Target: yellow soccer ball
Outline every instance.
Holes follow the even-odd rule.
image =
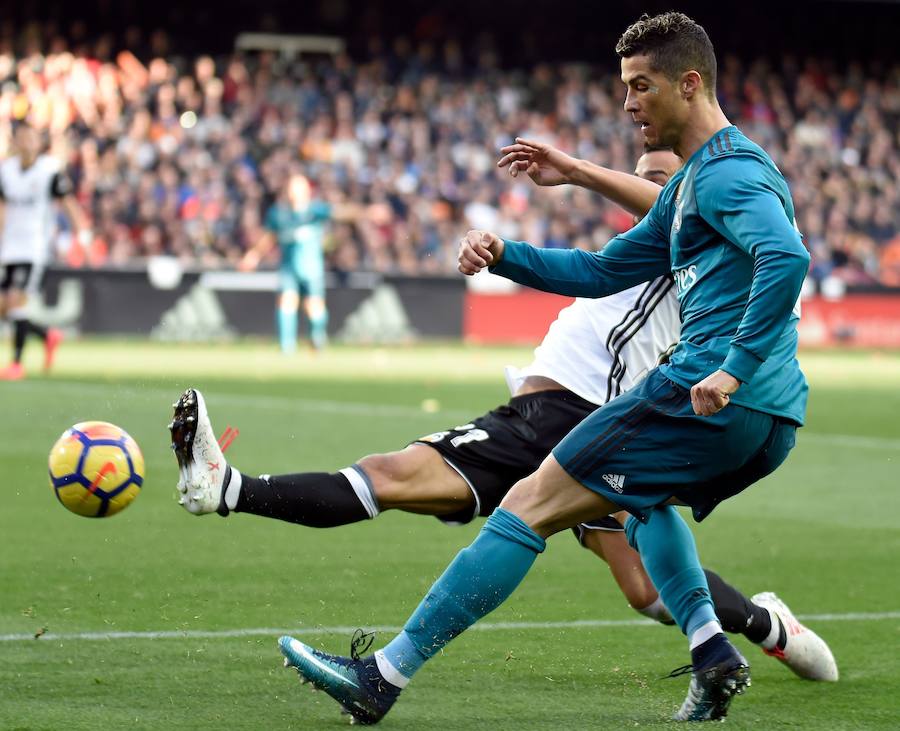
[[[118,513],[130,504],[141,490],[145,474],[144,459],[136,442],[122,429],[108,422],[90,421],[76,424],[65,432],[54,445],[49,456],[49,472],[50,484],[60,502],[71,512],[87,517],[107,517]]]

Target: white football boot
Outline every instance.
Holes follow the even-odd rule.
[[[177,487],[180,494],[179,503],[189,512],[196,515],[218,512],[222,515],[229,514],[223,498],[224,487],[228,484],[231,470],[225,461],[223,453],[213,431],[202,394],[197,389],[187,389],[175,404],[173,421],[169,425],[172,441],[172,446],[178,462],[180,475]]]
[[[768,610],[774,621],[779,619],[783,627],[785,640],[772,649],[762,648],[764,653],[776,658],[788,667],[799,677],[810,680],[836,682],[839,677],[838,667],[828,644],[814,632],[800,623],[784,602],[774,592],[762,592],[751,597],[751,602]]]

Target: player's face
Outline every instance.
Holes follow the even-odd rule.
[[[635,122],[641,124],[641,129],[647,143],[653,146],[676,146],[680,138],[689,108],[684,98],[678,92],[678,86],[664,74],[653,69],[647,55],[636,55],[621,60],[621,77],[627,88],[627,92],[624,107],[626,112],[630,113]]]
[[[19,153],[29,158],[34,158],[40,153],[40,138],[38,132],[30,127],[22,126],[16,130],[15,137],[15,145]]]
[[[288,196],[292,207],[298,210],[306,208],[309,204],[311,196],[311,190],[309,182],[306,178],[300,175],[295,175],[290,180],[288,186]]]
[[[635,169],[636,176],[663,186],[675,174],[682,164],[682,160],[674,152],[663,150],[644,153],[639,159]]]

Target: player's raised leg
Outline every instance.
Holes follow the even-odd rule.
[[[475,494],[462,476],[445,462],[438,451],[422,444],[414,444],[396,452],[368,456],[335,473],[312,472],[254,477],[240,472],[228,464],[217,441],[202,394],[197,389],[188,389],[174,405],[175,412],[171,425],[172,445],[179,463],[181,503],[189,512],[196,514],[242,512],[319,528],[333,527],[376,517],[384,510],[393,509],[438,516],[475,515]]]

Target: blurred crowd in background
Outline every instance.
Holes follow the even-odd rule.
[[[641,151],[641,135],[622,109],[623,89],[614,65],[551,64],[519,69],[502,68],[488,39],[463,48],[455,42],[413,44],[400,38],[385,48],[374,42],[365,57],[250,54],[221,57],[178,55],[164,34],[129,30],[115,48],[109,37],[86,42],[85,28],[69,28],[66,40],[37,26],[0,29],[0,155],[7,155],[12,122],[24,119],[46,131],[51,151],[66,162],[79,200],[90,217],[94,241],[86,255],[69,254],[70,263],[121,265],[164,253],[204,267],[233,267],[260,235],[263,214],[293,171],[308,174],[320,199],[360,203],[364,214],[352,223],[332,224],[327,241],[329,267],[340,271],[367,270],[416,274],[454,272],[457,241],[471,227],[549,247],[577,247],[594,250],[632,224],[629,215],[588,192],[567,188],[540,188],[497,169],[498,150],[518,135],[548,141],[573,155],[616,169],[631,170]],[[719,96],[727,116],[772,155],[791,185],[801,230],[812,253],[813,278],[837,277],[848,284],[900,286],[900,68],[785,58],[776,66],[720,54]]]

